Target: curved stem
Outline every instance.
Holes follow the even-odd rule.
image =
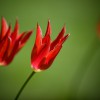
[[[15,99],[16,100],[18,100],[19,97],[25,87],[29,81],[35,73],[34,70],[29,76],[20,89]]]

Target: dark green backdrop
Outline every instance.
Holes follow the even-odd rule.
[[[36,32],[36,26],[37,22],[39,23],[42,29],[44,35],[44,32],[45,34],[48,19],[52,20],[51,21],[52,31],[52,39],[54,39],[58,34],[62,28],[65,23],[66,27],[66,33],[70,33],[71,34],[68,40],[65,42],[61,51],[57,57],[55,61],[49,69],[43,72],[39,73],[36,74],[30,81],[22,93],[19,99],[20,100],[66,100],[70,98],[76,98],[80,100],[86,98],[100,98],[100,40],[96,35],[96,25],[100,17],[100,0],[0,0],[0,17],[4,16],[9,24],[11,23],[13,28],[15,23],[16,18],[18,18],[20,25],[20,32],[22,32],[28,30],[33,29],[34,31],[30,39],[22,50],[18,54],[10,65],[6,67],[0,67],[0,100],[14,100],[15,97],[17,93],[21,86],[28,76],[32,71],[30,61],[31,51],[34,43]]]

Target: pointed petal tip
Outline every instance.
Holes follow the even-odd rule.
[[[47,28],[46,31],[45,36],[49,34],[50,35],[52,33],[51,30],[50,20],[48,20]]]
[[[16,17],[16,20],[18,20],[18,17]]]
[[[28,32],[32,33],[33,32],[33,28],[32,30],[26,31],[26,32],[30,33]]]
[[[1,19],[6,21],[6,19],[2,16],[1,15]]]
[[[39,25],[37,21],[37,27]]]
[[[40,26],[38,22],[37,21],[37,26]]]
[[[1,19],[5,19],[2,15],[1,18]]]
[[[40,26],[37,21],[37,28],[40,28]]]
[[[33,30],[28,31],[32,33],[33,33]]]
[[[16,19],[16,24],[18,24],[18,19]]]
[[[67,34],[61,39],[60,44],[61,45],[67,40],[70,35],[71,34]]]
[[[19,23],[17,18],[16,20],[14,30],[16,33],[19,33]]]
[[[41,28],[39,24],[37,24],[37,30],[41,31],[42,32]]]
[[[49,17],[48,22],[50,25],[50,19]]]
[[[64,23],[63,30],[64,28],[64,34],[66,31],[66,25]]]
[[[8,29],[8,25],[6,19],[3,17],[2,16],[1,23],[1,38],[3,38],[5,36]]]
[[[19,26],[18,18],[16,18],[16,24],[18,24]]]
[[[68,33],[68,38],[70,35],[70,33]]]
[[[63,36],[66,32],[66,26],[64,25],[61,31],[62,34],[63,32]]]
[[[7,25],[7,23],[6,19],[2,16],[2,23],[6,23]]]
[[[64,24],[64,28],[66,26],[65,22]]]
[[[30,36],[33,32],[33,30],[31,30],[27,32],[29,33],[27,34],[30,34]]]
[[[69,33],[64,36],[66,39],[70,36],[70,33]]]
[[[10,31],[12,27],[10,23],[8,29],[10,29]]]

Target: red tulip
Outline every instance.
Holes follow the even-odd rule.
[[[100,20],[97,26],[97,33],[100,39]]]
[[[62,45],[69,36],[69,34],[66,34],[64,37],[64,32],[65,34],[66,30],[65,26],[63,27],[61,31],[57,37],[54,41],[51,41],[50,34],[51,34],[51,30],[50,21],[48,21],[48,23],[46,33],[44,37],[42,37],[42,33],[41,29],[39,25],[37,25],[37,31],[35,43],[32,51],[31,58],[31,65],[35,72],[39,72],[40,71],[45,70],[51,66],[49,65],[51,65],[58,54],[62,47]]]
[[[6,21],[3,17],[2,19],[1,26],[0,41],[0,65],[6,66],[6,65],[10,64],[14,57],[21,49],[25,44],[31,35],[32,33],[32,31],[26,32],[21,33],[23,34],[19,34],[19,25],[17,19],[16,22],[15,26],[14,31],[11,31],[11,27],[9,24],[9,28]]]

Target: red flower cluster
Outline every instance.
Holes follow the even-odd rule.
[[[37,30],[35,43],[31,54],[31,65],[35,72],[39,72],[40,71],[45,70],[50,67],[56,57],[61,49],[63,44],[65,41],[69,36],[69,34],[64,35],[66,31],[65,25],[64,27],[63,27],[61,31],[58,35],[56,39],[53,41],[51,41],[51,36],[50,38],[51,30],[50,21],[48,21],[47,29],[44,37],[42,37],[42,33],[41,29],[39,25],[37,25]],[[32,31],[26,32],[21,33],[23,34],[19,34],[19,27],[18,20],[16,20],[16,22],[13,32],[11,29],[11,25],[8,26],[6,21],[3,17],[2,19],[1,24],[0,42],[0,65],[5,66],[11,63],[11,62],[14,58],[15,56],[21,49],[25,44],[31,35],[32,33]]]
[[[32,33],[32,31],[26,32],[21,33],[23,34],[19,34],[19,25],[17,20],[15,26],[14,31],[11,30],[11,25],[8,26],[6,21],[3,17],[2,19],[1,26],[0,41],[0,65],[4,65],[3,66],[10,64],[14,57],[21,49],[27,41],[31,35]]]
[[[61,49],[62,47],[62,45],[69,36],[69,34],[66,34],[64,37],[64,32],[65,34],[66,30],[64,26],[61,31],[57,37],[54,41],[51,41],[50,34],[51,34],[51,30],[50,21],[48,21],[48,23],[46,33],[44,37],[42,37],[42,32],[40,27],[38,24],[37,27],[36,40],[32,51],[31,58],[31,65],[34,70],[34,71],[38,72],[42,70],[44,70],[50,67],[50,66],[53,62],[55,58]]]

